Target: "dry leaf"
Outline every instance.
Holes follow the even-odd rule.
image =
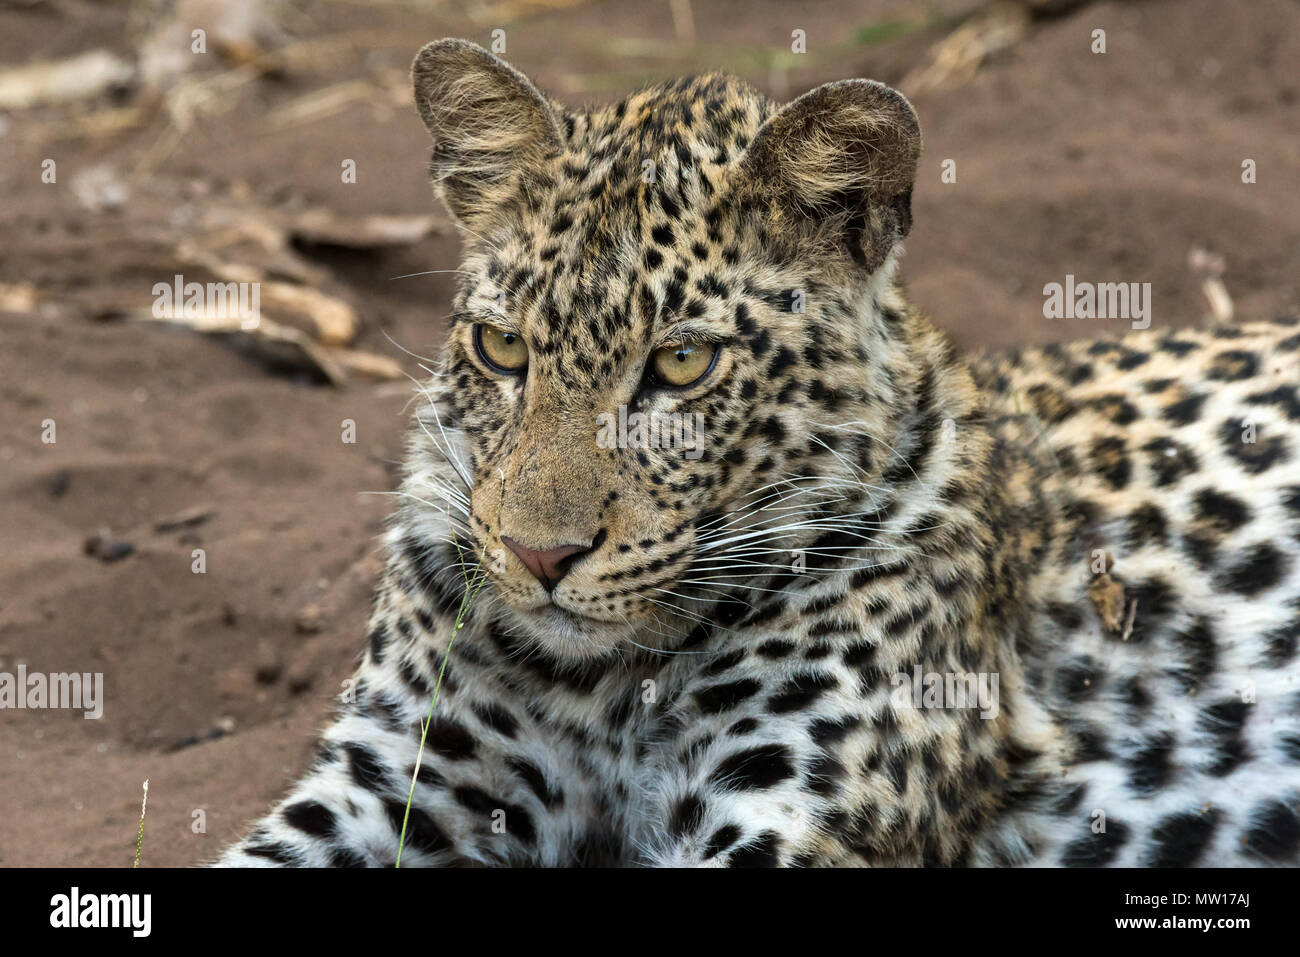
[[[328,209],[313,209],[298,215],[287,225],[290,235],[301,242],[363,249],[416,243],[435,231],[439,221],[432,215],[375,215],[355,219],[341,218]]]
[[[64,60],[40,62],[0,72],[0,109],[21,110],[44,104],[62,103],[93,99],[111,90],[124,88],[131,83],[135,70],[131,63],[104,49],[87,52]]]
[[[1096,577],[1089,590],[1089,596],[1095,607],[1105,629],[1109,632],[1119,633],[1123,625],[1124,603],[1124,586],[1111,578],[1106,572]]]

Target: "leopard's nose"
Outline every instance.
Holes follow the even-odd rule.
[[[572,544],[543,549],[534,549],[524,545],[508,536],[502,536],[502,540],[539,581],[549,594],[566,574],[573,563],[580,557],[594,550],[596,541],[584,545]]]

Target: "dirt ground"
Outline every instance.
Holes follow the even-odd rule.
[[[241,45],[241,31],[149,89],[136,85],[62,103],[0,109],[0,672],[103,672],[105,705],[99,721],[70,710],[0,710],[0,865],[130,866],[136,847],[142,781],[151,781],[142,866],[189,865],[213,857],[300,772],[361,645],[377,541],[401,447],[410,382],[353,375],[337,386],[270,366],[229,342],[135,318],[154,284],[216,256],[320,289],[356,310],[355,348],[387,357],[413,376],[439,341],[452,285],[449,274],[396,277],[456,266],[456,237],[429,197],[426,136],[406,93],[406,66],[423,41],[453,34],[487,44],[504,29],[509,59],[566,103],[611,99],[653,79],[722,67],[786,98],[827,80],[866,75],[900,86],[916,105],[927,138],[903,272],[914,298],[965,348],[999,348],[1119,331],[1115,321],[1043,319],[1043,284],[1064,279],[1152,283],[1152,329],[1204,322],[1212,309],[1202,283],[1218,274],[1239,319],[1294,310],[1300,298],[1300,4],[1288,1],[1146,0],[1088,3],[1025,22],[973,0],[827,0],[819,3],[632,0],[471,3],[309,1],[257,5],[277,29]],[[143,12],[151,5],[75,0],[0,1],[0,70],[103,49],[130,63],[147,40],[178,36]],[[322,209],[354,233],[369,215],[432,216],[418,239],[377,246],[280,226]],[[1007,34],[972,70],[925,74],[933,49],[962,29],[937,62],[945,65]],[[180,1],[203,22],[242,4]],[[807,53],[791,53],[792,31],[805,30]],[[1242,183],[1243,160],[1254,159],[1257,182]],[[1106,53],[1091,52],[1095,29],[1106,31]],[[341,441],[344,419],[355,422],[356,443]],[[956,183],[942,182],[944,160],[955,161]],[[343,183],[340,169],[354,159],[357,181]],[[195,548],[205,553],[205,573],[192,571]]]

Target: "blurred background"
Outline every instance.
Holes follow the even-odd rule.
[[[80,711],[0,710],[0,865],[130,865],[135,853],[142,781],[151,779],[142,865],[185,865],[213,857],[299,773],[361,646],[381,527],[401,450],[410,380],[441,340],[458,240],[426,183],[427,136],[410,102],[407,66],[424,41],[454,34],[496,48],[552,95],[572,105],[613,100],[649,81],[725,69],[784,99],[828,80],[864,75],[898,86],[917,106],[926,139],[903,275],[915,301],[967,351],[1123,332],[1124,321],[1043,318],[1043,285],[1064,280],[1152,283],[1152,329],[1294,311],[1300,296],[1300,4],[1292,0],[1134,0],[1130,2],[938,0],[500,0],[176,0],[172,2],[0,0],[0,672],[102,672],[104,716],[86,721]],[[264,328],[255,333],[153,313],[154,284],[187,281],[259,282]]]

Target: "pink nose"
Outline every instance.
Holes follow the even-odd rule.
[[[502,536],[502,540],[539,581],[547,592],[551,592],[565,575],[576,558],[591,551],[593,546],[589,545],[564,545],[547,549],[532,549],[507,536]]]

